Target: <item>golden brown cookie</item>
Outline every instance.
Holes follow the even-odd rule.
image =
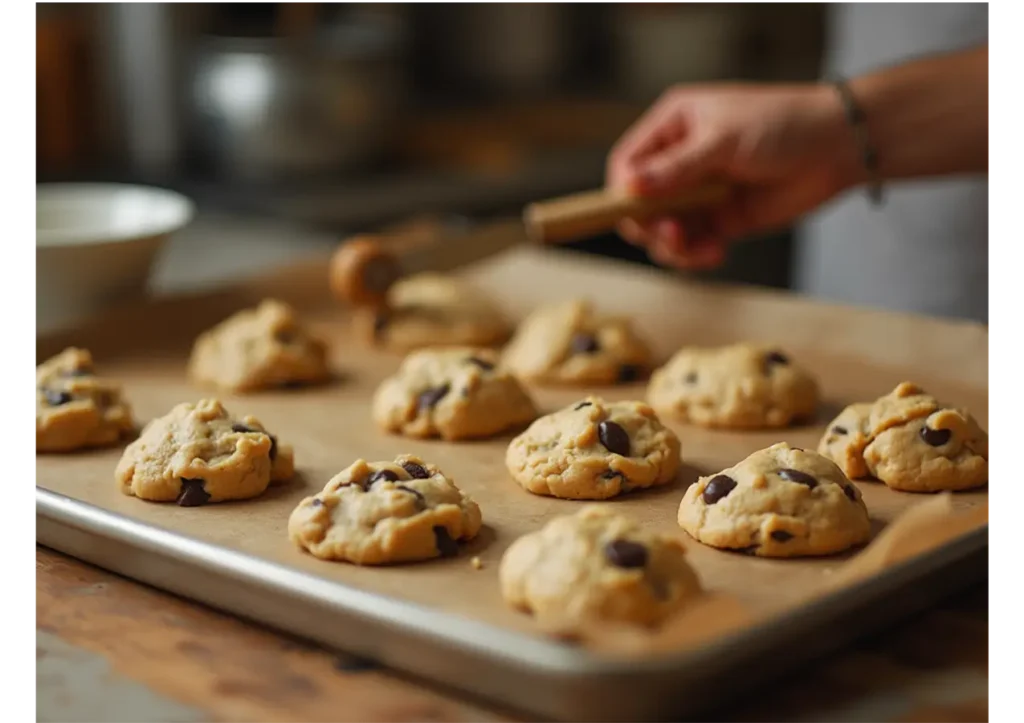
[[[579,299],[540,308],[535,311],[521,323],[503,354],[503,361],[516,375],[525,380],[541,383],[576,385],[630,382],[642,378],[649,372],[652,360],[651,350],[634,330],[628,319],[598,314],[589,301]]]
[[[120,387],[101,377],[96,376],[91,355],[85,349],[69,348],[36,368],[37,392],[36,403],[37,423],[36,452],[64,452],[93,447],[112,445],[135,430],[129,405],[122,397]]]
[[[320,493],[301,502],[292,513],[288,525],[289,537],[296,545],[323,560],[345,561],[362,565],[381,565],[455,556],[458,551],[458,542],[471,540],[480,531],[482,520],[479,506],[435,466],[413,455],[401,455],[392,462],[368,462],[360,459],[331,479]]]
[[[688,488],[679,507],[678,523],[694,538],[707,545],[767,557],[789,557],[833,554],[867,541],[871,532],[868,514],[859,491],[833,462],[818,453],[792,447],[784,442],[752,454],[735,466],[702,478]]]
[[[601,620],[652,625],[663,620],[702,592],[698,578],[686,560],[684,543],[678,537],[653,532],[603,506],[587,505],[576,514],[553,518],[539,531],[525,535],[514,542],[504,554],[499,571],[503,598],[513,607],[542,617],[551,617],[562,620]]]

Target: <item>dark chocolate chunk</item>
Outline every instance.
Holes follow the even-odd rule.
[[[572,337],[570,346],[573,353],[582,354],[586,354],[593,353],[599,350],[599,344],[596,338],[592,335],[584,333],[577,333]]]
[[[373,659],[346,654],[336,658],[334,665],[337,670],[348,673],[356,673],[376,669],[381,666]]]
[[[447,395],[450,390],[450,385],[447,383],[439,387],[429,389],[419,394],[417,404],[419,409],[428,409],[432,408],[442,399]]]
[[[451,557],[457,555],[458,547],[456,542],[452,538],[445,527],[441,525],[435,525],[433,528],[437,549],[442,557]]]
[[[837,435],[846,435],[848,432],[847,428],[837,425],[832,427],[831,432]]]
[[[805,485],[812,490],[817,486],[818,482],[814,477],[804,472],[798,470],[785,468],[778,471],[778,475],[782,478],[789,481]]]
[[[374,316],[373,331],[375,337],[379,337],[388,325],[389,321],[388,313],[384,312],[379,312]]]
[[[749,555],[755,555],[760,546],[759,544],[753,544],[746,547],[740,548],[735,548],[732,550],[740,554]]]
[[[843,490],[847,497],[852,501],[856,501],[856,494],[854,488],[851,486],[844,486]]]
[[[393,482],[398,480],[398,474],[391,470],[384,469],[374,472],[366,481],[366,488],[372,487],[376,482],[383,481],[391,481]]]
[[[642,567],[647,563],[648,551],[644,546],[638,543],[619,539],[607,543],[604,549],[605,555],[609,562],[616,566],[629,569]]]
[[[310,504],[311,507],[319,507],[323,505],[323,502],[318,498],[313,498],[313,499]]]
[[[468,357],[467,362],[475,365],[485,371],[489,371],[493,370],[495,365],[490,362],[481,359],[477,357]]]
[[[708,483],[703,491],[702,496],[703,501],[707,504],[714,504],[726,496],[735,488],[737,483],[730,477],[724,474],[720,474],[713,477]]]
[[[952,438],[952,432],[948,429],[931,429],[926,425],[921,428],[920,435],[923,441],[932,446],[938,447],[947,443]]]
[[[696,372],[688,372],[684,378],[684,382],[689,385],[697,384],[696,383],[698,379],[698,376]]]
[[[764,363],[764,367],[765,373],[770,373],[773,366],[778,365],[786,365],[789,363],[789,359],[783,354],[777,351],[772,351],[765,356]]]
[[[629,437],[627,433],[621,426],[614,422],[605,420],[599,423],[598,428],[598,432],[599,438],[603,446],[610,452],[624,456],[629,456],[631,446]]]
[[[298,379],[293,379],[289,380],[284,380],[278,383],[277,387],[281,389],[301,389],[306,387],[309,385],[309,381]]]
[[[271,444],[269,452],[269,457],[272,462],[276,460],[277,452],[277,442],[276,437],[272,435],[268,435],[270,439]]]
[[[259,431],[240,423],[234,423],[231,428],[233,432],[240,433],[254,433]]]
[[[619,382],[630,382],[638,380],[641,376],[642,372],[642,368],[638,365],[625,364],[620,366],[617,378]]]
[[[274,337],[280,344],[288,344],[294,341],[295,337],[293,330],[278,330],[274,333]]]
[[[414,479],[428,479],[431,475],[422,465],[409,461],[408,461],[402,464],[403,469]]]
[[[44,394],[47,403],[51,406],[60,406],[69,402],[72,401],[72,395],[66,391],[45,389]]]
[[[580,403],[575,407],[574,406],[574,411],[590,406],[592,406],[592,402],[585,401]]]
[[[775,530],[770,533],[771,538],[779,542],[785,542],[793,538],[792,534],[784,530]]]
[[[178,506],[189,507],[201,506],[209,502],[210,496],[205,489],[205,480],[200,478],[196,479],[181,478],[181,489],[176,500]]]

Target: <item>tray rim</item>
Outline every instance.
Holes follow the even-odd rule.
[[[507,671],[518,669],[520,674],[503,680],[499,690],[487,690],[482,696],[509,705],[525,674],[534,686],[541,680],[554,690],[525,704],[526,709],[557,717],[579,715],[578,702],[562,700],[556,690],[561,685],[566,693],[582,682],[601,680],[608,685],[627,684],[644,678],[669,680],[681,674],[728,670],[755,659],[840,618],[882,607],[888,596],[955,565],[988,554],[988,523],[940,545],[846,586],[712,640],[694,649],[644,658],[600,656],[576,647],[388,596],[367,591],[164,528],[37,486],[36,490],[37,542],[132,578],[210,606],[328,646],[374,656],[382,663],[455,686],[471,694],[481,694],[476,680],[436,674],[417,665],[405,665],[400,656],[369,651],[362,646],[337,643],[337,634],[311,635],[263,614],[254,616],[242,612],[223,595],[198,593],[184,584],[148,579],[130,564],[113,562],[105,556],[62,541],[61,529],[71,528],[88,537],[129,547],[143,561],[159,559],[188,568],[197,568],[283,601],[346,613],[380,633],[390,633],[400,646],[413,635],[427,648],[462,652],[475,659],[483,658]],[[643,701],[632,710],[627,702],[627,717],[652,713],[651,706]],[[589,708],[584,699],[582,712],[597,719],[615,711]],[[958,589],[977,580],[945,580],[943,586]],[[936,602],[936,595],[919,595],[920,608]],[[975,578],[987,577],[987,568],[978,568]],[[840,647],[845,640],[820,652]],[[862,633],[844,635],[852,640]]]

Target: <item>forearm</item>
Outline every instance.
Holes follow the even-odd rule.
[[[988,163],[988,48],[984,47],[922,60],[858,77],[850,82],[851,91],[864,112],[868,137],[877,154],[879,175],[884,179],[892,179],[987,172]]]

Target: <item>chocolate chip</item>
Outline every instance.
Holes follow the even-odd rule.
[[[926,425],[921,428],[920,435],[923,441],[932,446],[938,447],[944,445],[951,439],[952,433],[950,429],[931,429]]]
[[[851,486],[844,486],[843,490],[847,497],[852,501],[856,501],[856,494],[854,488]]]
[[[706,504],[714,504],[726,496],[735,488],[737,483],[730,477],[723,474],[719,474],[712,478],[706,486],[702,494],[702,498]]]
[[[572,338],[570,346],[573,353],[582,354],[586,354],[593,353],[599,350],[599,344],[597,340],[593,335],[582,333],[577,333]]]
[[[643,369],[638,365],[631,365],[627,364],[620,366],[617,379],[620,382],[630,382],[635,381],[640,378]]]
[[[832,427],[831,432],[837,435],[846,435],[848,432],[847,428],[837,425]]]
[[[353,673],[362,672],[379,668],[380,666],[377,662],[372,659],[346,654],[337,658],[334,664],[334,668],[340,671],[348,673]]]
[[[599,438],[603,446],[610,452],[624,456],[629,456],[631,446],[629,437],[627,433],[621,426],[614,422],[610,421],[602,421],[598,426],[598,432]]]
[[[51,406],[60,406],[69,402],[72,401],[72,395],[65,391],[47,389],[43,391],[47,403]]]
[[[812,490],[817,486],[818,482],[813,476],[798,470],[785,468],[778,471],[778,475],[782,478],[789,481],[805,485]]]
[[[442,386],[429,389],[419,394],[417,401],[417,405],[419,409],[428,409],[432,408],[442,399],[447,395],[450,389],[450,385],[446,383]]]
[[[604,549],[604,553],[609,562],[618,567],[629,569],[642,567],[647,563],[648,551],[643,545],[633,542],[619,539],[607,543]]]
[[[591,402],[585,402],[587,401],[579,403],[576,407],[575,406],[573,411],[575,411],[589,406],[593,406]]]
[[[274,333],[274,337],[280,344],[288,344],[294,341],[295,336],[292,330],[279,330]]]
[[[385,469],[374,472],[367,480],[365,484],[366,488],[372,487],[376,482],[383,481],[389,481],[393,482],[398,480],[398,474],[390,470]]]
[[[278,383],[277,387],[281,389],[301,389],[306,387],[309,385],[309,381],[298,379],[293,379],[289,380],[284,380]]]
[[[469,357],[466,361],[477,366],[485,371],[490,371],[494,369],[495,365],[487,361],[481,359],[477,357]]]
[[[614,470],[609,469],[603,472],[600,476],[601,479],[613,479],[617,477],[625,480],[626,476],[621,472]]]
[[[396,485],[395,489],[399,489],[412,495],[416,498],[418,506],[422,509],[426,507],[426,499],[419,491],[403,485]]]
[[[271,443],[269,454],[269,458],[273,463],[276,459],[277,455],[277,442],[276,438],[272,435],[268,435],[270,439]]]
[[[698,379],[698,376],[696,372],[689,372],[684,378],[684,382],[689,385],[697,384],[696,383]]]
[[[310,504],[311,507],[318,507],[323,506],[323,501],[318,498],[313,498],[313,499]]]
[[[414,479],[426,479],[430,477],[430,474],[423,466],[413,462],[408,461],[402,464],[403,469]]]
[[[779,542],[785,542],[793,538],[792,534],[784,530],[775,530],[770,533],[771,538]]]
[[[234,423],[231,428],[233,432],[240,433],[254,433],[259,431],[240,423]]]
[[[442,557],[451,557],[457,555],[458,547],[456,542],[452,538],[445,527],[441,525],[434,525],[433,531],[437,548]]]
[[[734,551],[740,554],[749,555],[755,555],[760,546],[759,544],[753,544],[746,547],[740,548],[734,548]]]
[[[176,501],[179,506],[188,507],[202,506],[209,501],[210,496],[205,490],[205,480],[200,478],[196,479],[181,478],[181,489]]]
[[[772,351],[765,356],[764,363],[764,367],[765,373],[770,373],[773,366],[776,365],[786,365],[789,363],[789,359],[784,355],[777,351]]]
[[[374,316],[373,331],[375,337],[379,337],[381,333],[385,330],[389,322],[389,318],[386,312],[379,312]]]

